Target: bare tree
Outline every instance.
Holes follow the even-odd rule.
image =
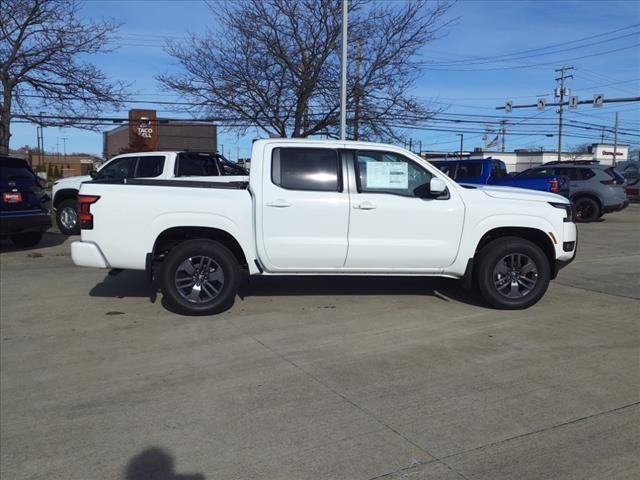
[[[569,149],[567,154],[572,161],[575,161],[587,154],[591,154],[592,145],[588,143],[576,145]]]
[[[0,0],[0,83],[2,87],[2,104],[0,108],[0,153],[7,153],[9,148],[11,118],[18,114],[36,122],[38,117],[34,113],[55,108],[56,114],[71,117],[99,112],[107,105],[117,106],[121,100],[125,84],[110,82],[102,71],[90,63],[83,60],[83,56],[108,51],[108,41],[119,25],[109,21],[94,22],[81,20],[79,13],[80,5],[77,0]],[[54,124],[59,125],[73,125],[75,121],[71,118]]]
[[[211,31],[201,37],[192,35],[181,44],[167,44],[166,49],[182,66],[181,73],[160,75],[158,79],[165,88],[182,94],[197,105],[192,110],[211,115],[229,117],[238,122],[258,127],[267,133],[280,136],[304,137],[316,134],[336,135],[339,123],[341,22],[342,0],[246,0],[212,5],[211,9],[221,27],[218,32]],[[349,66],[348,103],[350,133],[353,138],[398,139],[399,126],[429,117],[434,112],[409,93],[420,70],[417,54],[419,49],[434,39],[448,23],[444,18],[449,8],[448,3],[434,3],[432,7],[424,0],[396,3],[370,4],[364,0],[351,0],[349,16]]]

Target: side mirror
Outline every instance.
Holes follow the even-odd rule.
[[[432,177],[429,184],[430,194],[434,197],[438,197],[444,194],[447,190],[447,186],[445,182],[441,179],[437,177]]]
[[[429,181],[431,182],[420,185],[414,189],[414,195],[420,198],[437,198],[441,196],[447,192],[447,188],[446,184],[441,178],[434,177]]]
[[[98,178],[98,171],[96,170],[90,170],[89,173],[90,177],[95,180],[96,179]]]

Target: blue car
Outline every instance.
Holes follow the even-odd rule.
[[[481,159],[436,161],[429,162],[459,183],[490,185],[524,188],[555,193],[569,198],[569,180],[563,176],[545,176],[530,178],[509,175],[503,161],[492,158]]]

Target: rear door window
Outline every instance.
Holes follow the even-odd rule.
[[[482,162],[466,162],[458,164],[455,179],[458,181],[468,179],[478,178],[482,176]]]
[[[519,176],[526,177],[540,177],[551,176],[552,174],[550,169],[548,168],[533,168],[524,171],[519,174]]]
[[[553,168],[553,175],[560,176],[564,176],[568,177],[572,181],[576,181],[581,179],[580,173],[580,169],[576,168],[564,167],[559,168]]]
[[[217,160],[215,155],[190,153],[181,153],[178,157],[175,170],[176,177],[193,176],[219,176],[220,174]]]
[[[133,177],[136,163],[137,157],[123,157],[111,161],[105,165],[102,169],[99,170],[98,177],[100,179],[121,179]]]
[[[137,178],[149,178],[156,177],[161,175],[164,167],[165,157],[160,155],[161,156],[142,156],[138,158],[138,161],[135,176]]]
[[[508,175],[505,164],[502,161],[498,160],[493,160],[491,163],[491,177],[496,178],[498,178],[507,177]]]
[[[271,176],[274,184],[286,189],[316,191],[342,191],[340,171],[340,164],[337,151],[332,149],[316,148],[277,148],[273,150]]]

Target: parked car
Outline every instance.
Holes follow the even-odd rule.
[[[221,311],[234,300],[243,270],[252,275],[406,275],[439,276],[461,279],[465,285],[476,283],[487,302],[497,308],[513,309],[531,306],[543,296],[552,277],[575,256],[577,236],[569,200],[551,193],[507,187],[459,185],[423,159],[400,147],[371,143],[292,139],[270,139],[253,142],[250,177],[221,177],[191,182],[180,179],[115,179],[82,183],[79,194],[81,238],[70,246],[75,265],[101,268],[145,270],[150,278],[157,274],[165,300],[175,308],[190,314],[207,314]]]
[[[45,192],[46,182],[37,176],[25,160],[6,156],[0,156],[0,189],[2,197],[0,201],[0,236],[9,237],[17,247],[32,247],[39,243],[44,233],[51,225],[50,210],[49,212],[50,198]]]
[[[616,169],[618,171],[625,177],[625,192],[629,200],[633,200],[637,201],[640,200],[640,161],[622,161],[617,164]]]
[[[430,162],[459,183],[470,184],[495,185],[524,188],[555,193],[568,197],[569,191],[567,178],[555,175],[531,178],[526,178],[511,176],[507,173],[506,165],[499,159],[488,158],[484,159],[458,160],[437,161]]]
[[[171,151],[128,153],[114,157],[89,175],[63,178],[54,183],[52,194],[58,227],[64,235],[76,235],[80,233],[80,227],[78,223],[79,206],[77,197],[80,186],[83,182],[94,180],[116,180],[138,178],[145,178],[168,179],[180,177],[191,177],[229,175],[247,175],[247,171],[240,166],[227,160],[222,156],[217,154]]]
[[[569,187],[570,191],[569,196],[573,204],[577,222],[591,222],[596,220],[606,213],[619,211],[627,207],[629,203],[624,187],[625,181],[623,175],[611,166],[600,165],[598,161],[577,161],[571,162],[563,161],[559,162],[553,161],[524,171],[517,177],[530,178],[545,177],[551,175],[560,175],[567,176],[570,180]]]

